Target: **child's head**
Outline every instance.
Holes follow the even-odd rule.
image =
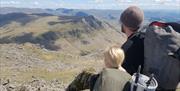
[[[114,46],[112,47],[111,47],[104,53],[105,59],[104,58],[105,65],[106,67],[111,68],[119,68],[119,67],[123,62],[125,56],[123,50],[121,48]]]

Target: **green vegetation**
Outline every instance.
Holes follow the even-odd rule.
[[[70,16],[66,17],[56,16],[48,16],[42,17],[35,15],[30,15],[31,18],[36,18],[36,19],[28,22],[24,24],[24,25],[20,23],[15,21],[11,22],[4,27],[0,27],[0,79],[10,79],[11,82],[22,84],[26,82],[32,81],[32,79],[42,79],[46,81],[51,81],[55,79],[65,84],[69,84],[74,78],[78,74],[84,70],[92,72],[98,72],[102,69],[104,64],[103,61],[103,53],[106,48],[112,45],[117,44],[121,43],[120,37],[123,41],[123,38],[120,33],[115,31],[105,23],[100,21],[92,16],[90,17],[84,17],[80,18]]]

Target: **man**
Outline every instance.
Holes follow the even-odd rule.
[[[135,6],[131,6],[125,10],[121,15],[120,17],[120,21],[122,29],[122,33],[123,32],[127,35],[128,39],[122,46],[122,48],[125,52],[125,60],[122,66],[124,67],[126,71],[132,75],[133,73],[137,72],[139,66],[141,65],[141,72],[142,72],[144,61],[144,39],[141,35],[137,33],[141,26],[144,19],[144,15],[143,11],[139,8]]]

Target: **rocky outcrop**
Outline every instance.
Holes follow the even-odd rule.
[[[9,80],[7,80],[3,82],[0,78],[0,91],[65,91],[65,88],[68,86],[62,82],[58,80],[44,81],[46,80],[38,79],[32,79],[31,81],[25,82],[21,84],[16,83],[15,85],[15,83],[7,82]]]

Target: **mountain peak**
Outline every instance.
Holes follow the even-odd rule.
[[[104,27],[102,26],[102,22],[95,18],[95,17],[91,15],[89,16],[84,17],[83,16],[82,21],[87,24],[91,27],[97,29]]]

